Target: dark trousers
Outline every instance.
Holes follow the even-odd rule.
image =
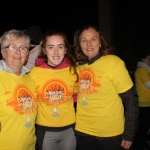
[[[143,150],[147,148],[148,148],[147,143],[146,143],[148,131],[150,127],[150,107],[139,107],[139,124],[135,140],[134,139],[133,145],[134,149],[139,150]]]
[[[125,148],[121,147],[122,135],[120,135],[112,137],[102,138],[91,136],[81,136],[77,135],[77,149],[75,150],[122,150]]]

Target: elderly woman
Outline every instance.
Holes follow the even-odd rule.
[[[138,107],[137,102],[137,98],[134,99],[133,94],[137,95],[133,91],[133,84],[123,61],[118,57],[114,55],[112,49],[106,42],[103,36],[100,31],[96,28],[92,26],[86,26],[77,30],[74,36],[74,43],[76,56],[78,60],[78,65],[81,72],[79,76],[79,88],[77,104],[76,125],[75,129],[77,132],[77,150],[114,150],[129,149],[133,141],[137,127]]]
[[[0,65],[0,150],[11,150],[9,149],[17,150],[35,150],[36,137],[35,134],[35,120],[37,112],[37,100],[35,86],[32,80],[27,73],[29,70],[23,66],[27,60],[29,51],[30,39],[23,31],[17,30],[12,29],[12,30],[6,32],[2,35],[0,39],[1,49],[3,60]]]

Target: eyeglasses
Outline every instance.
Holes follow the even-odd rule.
[[[15,45],[10,45],[4,48],[4,49],[8,48],[9,50],[14,51],[15,51],[19,48],[20,51],[22,52],[26,52],[30,49],[27,47],[22,47],[24,46],[18,47]]]

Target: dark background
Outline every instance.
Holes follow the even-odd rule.
[[[7,1],[2,5],[0,10],[1,14],[0,33],[1,34],[5,31],[10,29],[12,28],[25,30],[27,27],[35,25],[40,27],[43,33],[49,29],[54,28],[58,28],[64,31],[67,35],[71,42],[73,41],[73,35],[76,30],[81,26],[88,23],[98,26],[99,18],[98,0],[91,1],[81,0],[76,0],[78,1],[72,0],[29,0],[31,1],[26,0],[22,0],[18,1],[13,0],[11,1]]]
[[[16,0],[8,1],[8,0],[1,3],[0,14],[1,14],[0,29],[0,35],[5,31],[12,29],[12,28],[25,30],[28,27],[35,25],[40,27],[43,33],[48,30],[54,28],[58,28],[64,31],[67,35],[71,43],[73,43],[73,35],[76,30],[80,27],[85,24],[91,24],[97,26],[101,26],[100,22],[105,21],[105,16],[110,18],[110,24],[112,32],[110,33],[112,38],[111,43],[117,50],[117,54],[120,58],[124,60],[128,70],[132,75],[136,66],[137,58],[140,51],[144,50],[146,45],[149,45],[150,41],[150,0],[135,0],[95,0],[91,1],[85,0],[32,0],[22,0],[18,1]],[[99,2],[102,2],[107,1],[110,5],[110,9],[105,5],[99,6]],[[102,15],[104,19],[100,19],[99,15],[101,11],[100,8],[107,10],[108,8],[108,15],[106,10]],[[105,37],[105,29],[103,33]],[[107,24],[102,26],[109,26]]]
[[[114,25],[115,23],[114,34],[115,42],[114,44],[116,48],[117,46],[118,51],[118,55],[124,60],[127,66],[128,70],[132,72],[135,69],[138,57],[138,54],[142,51],[148,48],[150,44],[150,1],[148,0],[142,0],[144,1],[136,0],[138,1],[130,0],[123,1],[119,0],[113,0],[113,2],[111,1],[113,5],[112,10],[113,8],[114,14]]]

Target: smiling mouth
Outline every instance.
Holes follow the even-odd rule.
[[[88,51],[93,51],[93,48],[87,48],[89,49],[85,49]]]
[[[15,57],[14,57],[12,57],[16,60],[21,60],[20,56],[19,58]]]
[[[58,56],[54,56],[51,58],[56,59],[61,58]]]

